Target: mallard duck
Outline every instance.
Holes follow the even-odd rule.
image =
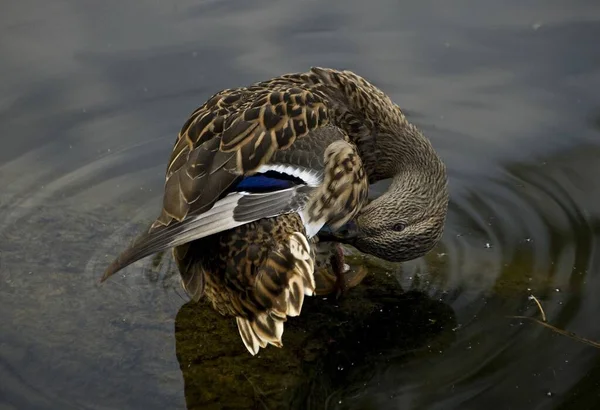
[[[253,356],[268,344],[282,346],[283,327],[287,316],[299,316],[305,295],[315,294],[315,245],[319,231],[326,227],[336,242],[351,244],[360,250],[391,260],[408,260],[424,254],[434,246],[442,234],[448,199],[445,168],[427,139],[407,121],[399,108],[379,89],[353,72],[316,67],[305,73],[287,74],[246,87],[224,90],[214,95],[191,115],[180,131],[167,167],[162,213],[147,230],[109,266],[102,280],[135,261],[153,253],[172,248],[186,292],[196,301],[205,295],[220,314],[235,316],[242,341]],[[391,177],[395,178],[385,194],[367,204],[368,183]],[[341,252],[333,252],[332,266],[338,277],[342,274]]]

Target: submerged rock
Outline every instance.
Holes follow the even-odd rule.
[[[452,330],[456,325],[454,313],[448,305],[431,299],[423,292],[404,292],[396,278],[373,261],[360,262],[368,272],[363,282],[337,301],[332,295],[306,298],[301,317],[287,319],[283,338],[283,348],[268,346],[253,357],[246,350],[241,340],[234,320],[220,316],[206,302],[188,303],[182,306],[176,317],[175,330],[177,356],[185,383],[185,396],[188,409],[255,408],[323,408],[343,391],[347,394],[358,391],[390,363],[401,361],[420,352],[428,353],[433,343],[441,349],[455,337]]]

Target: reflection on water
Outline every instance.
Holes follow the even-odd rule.
[[[530,322],[510,319],[509,315],[538,316],[532,293],[541,301],[550,323],[591,339],[600,340],[599,257],[600,198],[599,165],[600,56],[596,40],[600,35],[600,10],[594,0],[568,3],[528,2],[419,2],[341,3],[193,1],[125,3],[66,1],[50,5],[42,2],[14,3],[0,18],[0,132],[3,137],[0,158],[0,408],[183,408],[225,400],[273,408],[286,402],[296,407],[444,409],[487,408],[594,408],[600,404],[600,353],[596,350]],[[220,88],[242,85],[286,72],[305,70],[312,65],[354,69],[385,89],[424,130],[446,163],[450,175],[451,203],[446,232],[441,245],[425,258],[401,265],[378,263],[369,267],[374,281],[356,289],[340,304],[314,299],[302,317],[287,324],[283,350],[268,348],[259,360],[246,355],[233,322],[182,298],[170,258],[148,258],[131,266],[101,287],[97,282],[106,264],[158,211],[166,161],[179,126],[195,107]],[[383,297],[380,284],[391,278],[390,295]],[[315,348],[308,361],[304,340]],[[324,333],[309,337],[320,325]]]

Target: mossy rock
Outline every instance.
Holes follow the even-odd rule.
[[[339,301],[332,297],[320,297],[306,298],[301,317],[287,319],[283,339],[283,349],[269,346],[253,358],[242,344],[234,319],[219,316],[206,302],[184,304],[176,316],[175,330],[177,355],[185,382],[185,395],[188,409],[323,408],[332,393],[341,389],[350,390],[370,380],[377,369],[391,362],[403,360],[428,346],[436,345],[445,346],[453,340],[456,323],[454,313],[448,305],[431,299],[422,292],[404,292],[393,275],[376,263],[361,260],[368,273],[360,285],[351,289]]]

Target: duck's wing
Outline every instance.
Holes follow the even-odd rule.
[[[269,163],[275,152],[290,148],[295,140],[327,125],[329,121],[327,99],[289,81],[263,83],[250,87],[223,91],[213,96],[201,107],[194,112],[182,128],[175,144],[167,169],[162,213],[148,230],[144,233],[111,264],[103,276],[104,280],[122,268],[150,254],[248,222],[248,218],[258,219],[296,210],[302,205],[309,191],[307,187],[299,186],[262,193],[232,192],[244,177],[271,170],[288,172],[293,176],[308,179],[305,185],[317,185],[321,177],[310,170],[309,166]],[[308,162],[312,153],[308,152],[304,156]],[[259,204],[269,204],[258,209]]]
[[[208,210],[239,177],[253,173],[269,161],[275,151],[289,148],[295,140],[328,123],[328,111],[325,99],[318,97],[306,89],[274,84],[222,91],[211,98],[201,107],[193,113],[182,129],[172,153],[166,175],[165,192],[162,212],[153,227],[169,225],[174,221],[181,222],[189,215],[198,214]]]
[[[308,201],[311,191],[315,189],[301,184],[301,186],[265,193],[232,192],[216,203],[214,207],[203,213],[195,215],[191,215],[181,222],[177,222],[148,231],[139,236],[134,243],[125,250],[111,264],[106,271],[102,279],[103,281],[113,274],[130,264],[148,255],[171,248],[255,221],[264,218],[268,218],[302,209]]]

